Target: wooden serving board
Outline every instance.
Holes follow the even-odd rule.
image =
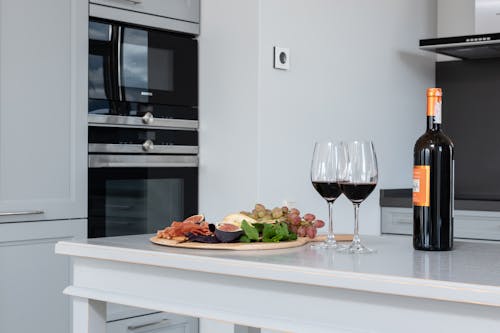
[[[155,237],[150,238],[150,241],[156,244],[161,245],[180,248],[201,249],[224,250],[235,250],[239,251],[258,250],[266,250],[290,248],[302,246],[310,242],[318,242],[326,240],[326,236],[318,236],[313,239],[306,237],[300,237],[294,241],[271,243],[258,242],[250,243],[210,243],[188,242],[182,242]],[[335,235],[335,237],[338,242],[348,241],[352,241],[353,235],[344,234],[346,235]]]

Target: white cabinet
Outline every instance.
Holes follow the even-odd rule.
[[[88,4],[83,0],[0,0],[0,222],[86,218],[87,150],[86,118],[87,110]]]
[[[200,19],[200,0],[167,0],[169,1],[161,0],[90,0],[91,3],[97,4],[133,11],[160,16],[192,22],[199,23]]]
[[[111,322],[107,323],[107,333],[187,333],[194,333],[198,332],[198,326],[197,319],[194,318],[164,313],[156,313],[154,314],[128,319]]]
[[[178,31],[193,34],[199,34],[200,10],[200,0],[96,0],[90,0],[90,6],[89,8],[90,16],[125,22],[145,26],[149,26],[167,30]]]
[[[54,254],[54,246],[57,241],[86,238],[87,220],[77,220],[47,221],[8,223],[0,224],[0,332],[11,333],[66,333],[70,332],[70,299],[61,292],[71,283],[71,274],[70,257]]]
[[[454,214],[454,238],[488,240],[500,240],[500,212],[482,211],[456,210]],[[413,232],[413,212],[412,208],[381,207],[381,218],[382,224],[381,229],[383,234],[392,234],[411,235]]]

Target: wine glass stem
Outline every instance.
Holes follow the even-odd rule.
[[[355,221],[354,230],[353,243],[358,243],[360,242],[359,233],[359,204],[355,202],[354,207]]]
[[[327,238],[327,242],[332,243],[336,243],[333,231],[333,218],[332,220],[333,212],[333,201],[328,201],[329,215],[328,233]]]

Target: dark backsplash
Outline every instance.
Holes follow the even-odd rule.
[[[436,86],[443,88],[443,128],[446,134],[450,136],[455,145],[455,198],[461,200],[500,200],[500,59],[492,59],[488,60],[460,61],[437,62],[436,67]]]

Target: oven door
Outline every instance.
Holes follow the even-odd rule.
[[[181,155],[161,156],[139,155],[96,155],[89,155],[89,201],[88,238],[98,237],[153,233],[170,225],[172,221],[182,221],[185,217],[197,214],[198,206],[198,156],[185,156]]]
[[[118,26],[118,48],[120,97],[121,101],[175,105],[194,106],[198,105],[197,66],[197,41],[189,37],[174,34],[163,31],[127,26]]]

